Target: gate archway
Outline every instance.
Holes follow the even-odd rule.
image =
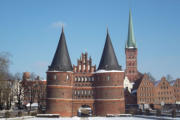
[[[79,108],[77,112],[78,112],[78,116],[92,116],[92,108],[88,105],[84,104],[86,105],[83,105]]]

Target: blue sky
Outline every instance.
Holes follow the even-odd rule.
[[[112,42],[120,65],[125,69],[125,51],[124,49],[127,38],[129,8],[132,7],[132,12],[135,36],[138,47],[138,68],[140,72],[151,72],[156,79],[159,79],[163,76],[170,74],[175,78],[180,77],[180,6],[180,0],[18,0],[14,1],[10,0],[0,0],[0,51],[4,51],[8,52],[12,55],[11,59],[12,63],[9,70],[14,73],[27,71],[30,72],[34,72],[45,78],[46,78],[46,72],[53,58],[59,38],[61,30],[61,25],[64,24],[65,33],[69,52],[72,64],[76,65],[77,61],[81,54],[83,52],[87,51],[92,58],[95,65],[98,66],[104,45],[106,34],[106,27],[108,26]]]

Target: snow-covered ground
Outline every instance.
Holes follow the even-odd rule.
[[[152,120],[152,117],[151,119],[149,118],[150,119],[146,118],[134,117],[94,117],[84,118],[80,117],[82,118],[78,117],[74,117],[70,118],[32,118],[27,120]],[[171,120],[169,119],[176,120],[180,120],[180,118],[175,118],[165,117],[161,119],[166,120]]]
[[[28,116],[25,117],[23,118],[24,117],[14,118],[9,118],[7,119],[3,118],[1,119],[0,117],[0,120],[154,120],[152,119],[161,120],[180,120],[180,118],[163,117],[149,116],[133,117],[91,117],[87,118],[79,117],[68,117],[52,118],[43,118],[31,117],[30,115],[28,119]],[[140,118],[142,117],[144,117],[146,118]],[[149,117],[150,118],[147,118],[145,117]]]
[[[130,117],[92,117],[86,118],[80,117],[82,118],[78,117],[74,117],[70,118],[32,118],[27,120],[144,120],[144,118],[140,118]]]

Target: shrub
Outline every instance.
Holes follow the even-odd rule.
[[[19,111],[17,116],[20,117],[23,115],[22,111]]]
[[[156,112],[156,116],[161,116],[161,110],[157,109]]]
[[[129,110],[129,113],[133,115],[137,114],[138,112],[138,110],[134,108],[133,108]]]
[[[176,110],[174,108],[172,111],[172,117],[175,118],[176,116]]]
[[[145,115],[150,115],[150,110],[148,109],[145,110]]]
[[[6,111],[5,114],[5,118],[9,118],[11,115],[9,111]]]
[[[137,114],[142,115],[143,114],[142,109],[139,109]]]
[[[37,114],[37,112],[33,112],[32,111],[31,116],[36,116]]]

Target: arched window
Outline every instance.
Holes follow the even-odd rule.
[[[91,80],[94,81],[94,77],[92,77]]]
[[[88,65],[88,72],[90,69],[90,65]]]
[[[91,77],[88,77],[88,81],[91,81]]]
[[[81,77],[78,77],[78,81],[80,82],[81,81]]]
[[[84,81],[84,77],[81,77],[81,81],[83,82]]]
[[[83,65],[83,70],[85,70],[85,65]]]
[[[75,77],[75,82],[77,82],[77,77]]]
[[[81,65],[79,65],[79,70],[81,70]]]
[[[84,77],[85,81],[86,83],[87,81],[87,77]]]

